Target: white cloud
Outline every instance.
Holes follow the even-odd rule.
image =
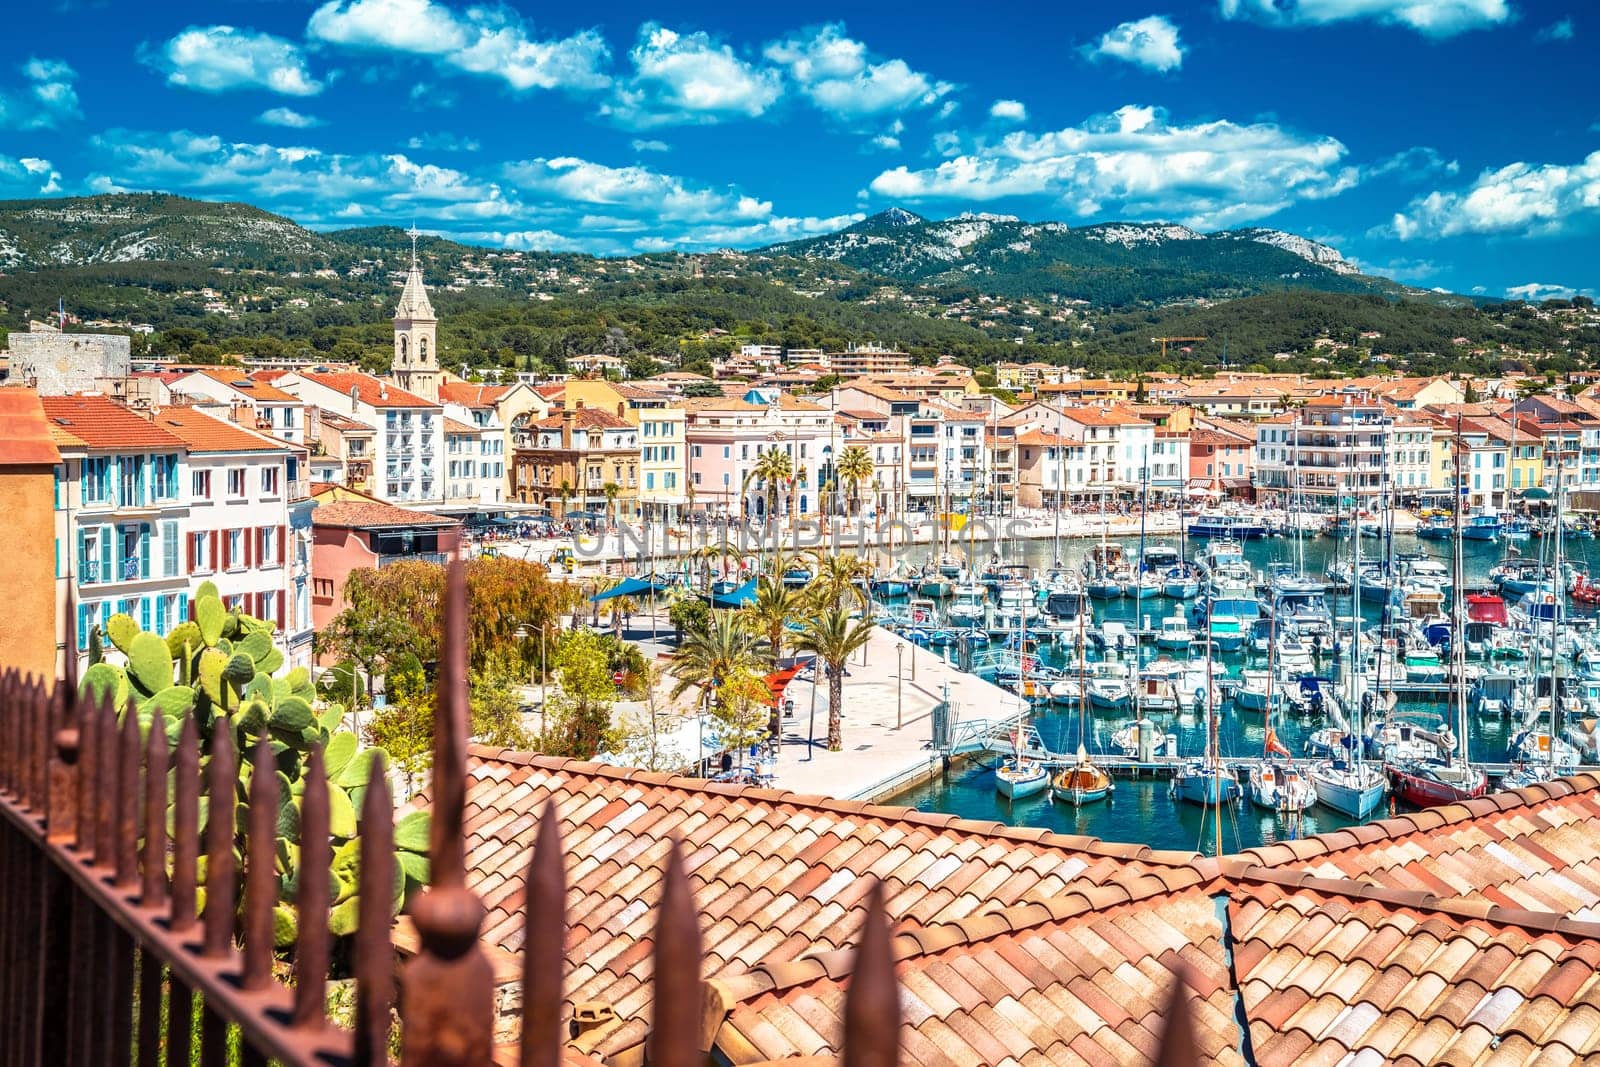
[[[261,89],[289,96],[311,96],[322,92],[323,84],[312,75],[300,47],[286,39],[248,29],[221,25],[206,27],[189,27],[172,38],[156,53],[143,56],[149,63],[166,73],[168,84],[205,92]]]
[[[1021,101],[1007,99],[996,100],[991,106],[990,113],[991,117],[1002,120],[1019,122],[1026,121],[1027,113],[1025,105]]]
[[[1362,166],[1362,179],[1397,175],[1403,180],[1419,181],[1437,174],[1456,175],[1459,171],[1459,161],[1445,159],[1436,149],[1426,146],[1415,146],[1400,151],[1373,164]]]
[[[1432,192],[1416,199],[1392,219],[1393,233],[1402,240],[1449,237],[1467,234],[1512,234],[1522,236],[1546,236],[1556,234],[1583,220],[1591,220],[1600,210],[1600,150],[1574,165],[1517,163],[1484,172],[1465,190]]]
[[[1200,228],[1236,225],[1268,216],[1296,202],[1331,197],[1357,184],[1359,172],[1343,163],[1347,147],[1332,137],[1303,136],[1271,123],[1239,124],[1226,120],[1174,125],[1160,108],[1125,106],[1111,115],[1094,117],[1082,125],[1052,132],[1015,131],[992,143],[980,140],[932,168],[913,170],[903,166],[881,173],[870,185],[875,194],[895,200],[989,201],[1015,197],[1048,197],[1077,217],[1113,214],[1129,217],[1175,218]]]
[[[30,157],[15,158],[0,154],[0,196],[26,196],[49,195],[60,191],[60,174],[49,160]]]
[[[1527,284],[1506,287],[1505,297],[1534,303],[1549,299],[1567,299],[1579,295],[1593,295],[1593,290],[1576,288],[1560,284],[1544,283],[1525,283]]]
[[[258,116],[257,121],[264,124],[294,129],[308,129],[325,125],[324,121],[319,118],[301,113],[286,107],[274,107],[263,112]]]
[[[421,150],[451,152],[477,152],[481,146],[480,142],[472,138],[462,137],[447,131],[442,131],[411,136],[406,143],[406,147],[414,151]]]
[[[872,146],[879,149],[891,151],[897,150],[901,148],[901,141],[896,135],[884,133],[874,136],[871,140]]]
[[[1219,10],[1224,18],[1247,19],[1272,26],[1315,25],[1358,19],[1368,19],[1384,24],[1404,26],[1431,37],[1444,37],[1504,23],[1513,16],[1508,0],[1219,0]]]
[[[730,46],[718,42],[704,32],[683,34],[655,23],[648,23],[640,28],[639,40],[630,53],[635,73],[617,88],[616,98],[602,107],[602,111],[624,125],[640,128],[683,123],[711,123],[733,118],[753,118],[765,113],[779,98],[783,88],[777,71],[758,67],[738,57]]]
[[[25,84],[20,90],[0,89],[0,129],[12,128],[25,130],[55,128],[65,121],[80,117],[79,104],[75,88],[76,71],[64,61],[35,58],[29,59],[20,66]]]
[[[509,7],[475,6],[461,12],[432,0],[330,0],[313,13],[307,25],[307,36],[330,44],[435,57],[460,71],[497,78],[519,91],[535,89],[597,90],[611,83],[604,69],[610,58],[609,47],[597,31],[586,30],[561,39],[535,39],[529,27]]]
[[[631,142],[631,146],[635,152],[667,152],[671,150],[671,146],[667,142],[657,139],[634,138]]]
[[[1140,19],[1122,23],[1103,34],[1095,44],[1084,49],[1089,58],[1113,58],[1162,73],[1180,69],[1186,51],[1179,40],[1179,28],[1165,16],[1151,15]]]
[[[1535,40],[1541,42],[1566,42],[1575,39],[1575,26],[1574,21],[1571,17],[1567,16],[1539,30],[1535,35]]]
[[[862,42],[846,37],[844,25],[835,22],[768,45],[764,51],[766,58],[782,67],[807,98],[819,109],[846,120],[931,106],[956,88],[952,84],[931,79],[897,58],[875,59]]]
[[[535,192],[571,203],[616,208],[647,208],[655,217],[670,221],[693,222],[766,219],[772,214],[772,203],[745,196],[730,188],[722,190],[691,186],[682,179],[640,166],[614,167],[573,157],[539,158],[508,164],[504,169],[505,177],[519,189]]]

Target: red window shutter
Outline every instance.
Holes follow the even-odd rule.
[[[195,534],[191,533],[186,536],[187,568],[185,573],[192,574],[195,569]]]
[[[285,601],[285,592],[281,589],[276,592],[276,620],[280,630],[286,630]]]
[[[242,537],[244,557],[243,563],[246,568],[252,567],[254,562],[254,542],[257,536],[257,531],[253,529],[242,530]]]
[[[265,594],[258,592],[253,595],[254,604],[251,614],[258,618],[261,617],[265,604]]]
[[[220,531],[212,531],[210,535],[212,555],[213,570],[225,570],[231,565],[231,561],[228,557],[228,539],[220,537]],[[219,544],[221,549],[221,555],[219,555]]]
[[[277,529],[277,560],[279,564],[287,564],[286,551],[286,527],[280,525]]]

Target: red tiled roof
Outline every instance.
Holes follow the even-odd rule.
[[[192,407],[171,406],[161,408],[155,418],[156,425],[183,441],[191,452],[206,453],[287,451],[285,446],[229,422],[204,413]]]
[[[59,444],[72,445],[97,450],[145,451],[150,450],[182,449],[185,443],[172,433],[146,418],[102,395],[85,394],[81,395],[41,397],[41,404],[49,421],[53,439]]]
[[[319,504],[312,513],[314,525],[329,527],[366,528],[408,526],[458,526],[458,520],[424,512],[409,510],[376,500],[338,500]]]
[[[438,406],[393,384],[385,382],[371,375],[358,372],[324,372],[300,371],[300,375],[306,379],[347,396],[355,388],[360,401],[374,407],[383,408],[402,408],[435,407]]]
[[[511,391],[512,387],[462,382],[447,382],[439,386],[440,399],[468,407],[491,407]]]
[[[193,372],[225,385],[256,400],[272,403],[300,403],[299,398],[278,388],[269,381],[246,375],[241,371],[217,367],[201,369]],[[187,373],[179,377],[188,377]]]
[[[23,388],[0,388],[0,467],[53,466],[60,462],[60,455],[36,390]]]
[[[574,429],[621,429],[630,428],[631,424],[615,415],[597,408],[579,408],[571,412]],[[560,429],[565,421],[566,412],[560,412],[532,423],[534,429]]]

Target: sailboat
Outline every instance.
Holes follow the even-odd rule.
[[[1456,717],[1455,727],[1461,740],[1460,752],[1450,752],[1440,757],[1390,766],[1391,785],[1396,795],[1410,804],[1421,807],[1450,803],[1482,796],[1488,789],[1487,773],[1471,763],[1467,743],[1465,676],[1465,643],[1462,639],[1461,594],[1452,597],[1451,651],[1453,676],[1447,693]],[[1455,447],[1456,506],[1454,510],[1457,532],[1453,554],[1455,590],[1464,590],[1460,506],[1464,490],[1461,468],[1460,419],[1458,414]]]
[[[1267,716],[1262,762],[1250,769],[1245,786],[1246,794],[1254,806],[1272,811],[1283,816],[1296,817],[1317,802],[1316,788],[1308,776],[1288,760],[1291,753],[1279,740],[1273,725],[1273,714],[1276,709],[1272,685],[1275,680],[1272,654],[1269,650],[1265,707]],[[1274,760],[1274,755],[1284,757],[1283,764]]]
[[[1146,523],[1148,492],[1148,453],[1145,449],[1141,454],[1141,487],[1139,549],[1133,573],[1123,590],[1125,595],[1138,599],[1145,599],[1161,595],[1164,585],[1163,579],[1149,566],[1146,557]]]
[[[1364,685],[1361,670],[1361,620],[1360,609],[1362,581],[1359,533],[1353,524],[1350,529],[1352,550],[1352,651],[1348,661],[1349,705],[1352,720],[1350,729],[1342,732],[1339,743],[1343,751],[1331,758],[1317,762],[1309,768],[1308,777],[1315,788],[1320,803],[1358,820],[1365,820],[1378,808],[1387,789],[1387,780],[1378,767],[1365,762],[1361,748],[1361,717]],[[1344,486],[1352,487],[1351,476],[1347,473]]]
[[[1017,630],[1019,679],[1017,685],[1021,706],[1016,729],[1013,735],[1013,753],[995,771],[996,789],[1002,795],[1013,800],[1034,796],[1050,785],[1050,774],[1041,760],[1023,756],[1023,749],[1028,737],[1028,712],[1030,704],[1026,674],[1029,657],[1021,646],[1026,627],[1026,602],[1024,601]]]
[[[1206,749],[1202,757],[1192,760],[1178,770],[1171,787],[1171,792],[1174,797],[1204,806],[1218,806],[1224,802],[1236,800],[1242,794],[1235,772],[1222,765],[1220,754],[1217,708],[1215,688],[1212,684],[1212,646],[1208,641],[1206,662],[1207,678],[1205,704],[1207,727]]]
[[[1115,789],[1109,774],[1090,761],[1084,743],[1086,733],[1085,686],[1085,644],[1080,638],[1078,664],[1079,743],[1076,763],[1057,774],[1051,783],[1052,797],[1080,806],[1104,799]],[[1080,636],[1084,621],[1084,611],[1079,612]]]

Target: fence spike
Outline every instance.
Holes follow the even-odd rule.
[[[561,1018],[567,927],[565,915],[566,883],[557,811],[553,798],[545,804],[526,877],[523,955],[520,1067],[559,1067],[561,1059]]]
[[[114,867],[116,842],[115,825],[115,808],[118,801],[117,792],[119,754],[117,710],[113,701],[108,699],[103,707],[98,723],[99,736],[97,740],[99,784],[96,793],[96,865]]]
[[[79,781],[78,768],[81,741],[76,692],[64,678],[56,687],[49,730],[47,782],[47,824],[51,838],[64,845],[75,836],[79,803]]]
[[[409,1024],[402,1064],[445,1067],[484,1063],[490,1059],[493,1040],[493,971],[477,940],[485,913],[481,900],[465,886],[465,844],[464,823],[467,742],[466,633],[467,595],[464,563],[458,552],[448,564],[443,612],[443,643],[437,681],[430,822],[430,885],[411,905],[410,912],[421,946],[403,972],[402,1011]]]
[[[235,804],[238,779],[231,725],[226,718],[218,718],[212,733],[212,745],[207,772],[208,792],[206,838],[207,863],[204,920],[204,955],[211,957],[226,956],[233,946],[236,865],[234,849]]]
[[[167,901],[167,822],[168,745],[164,717],[160,711],[154,711],[148,735],[146,749],[144,812],[143,878],[141,902],[145,907],[157,907]]]
[[[326,1020],[325,990],[330,954],[328,917],[332,852],[329,834],[329,795],[322,744],[313,747],[304,774],[300,828],[300,860],[296,900],[297,932],[295,955],[295,999],[293,1025],[313,1030],[322,1027]]]
[[[0,702],[0,740],[4,743],[5,751],[0,753],[0,790],[13,796],[17,795],[16,781],[20,770],[20,755],[16,749],[16,733],[19,728],[22,715],[17,671],[9,668],[5,673],[3,685],[4,700]]]
[[[1186,964],[1180,964],[1173,981],[1165,1015],[1166,1023],[1162,1031],[1156,1067],[1195,1067],[1199,1062],[1195,1052],[1196,1044],[1191,1016],[1190,993]]]
[[[118,742],[114,819],[116,884],[131,887],[138,879],[138,842],[140,815],[143,805],[140,775],[142,750],[143,746],[137,711],[130,700],[124,712]]]
[[[244,959],[241,986],[249,991],[263,989],[271,983],[271,967],[274,950],[274,911],[277,901],[277,831],[280,803],[278,774],[270,737],[264,728],[254,751],[248,809],[248,835],[245,852],[244,935]]]
[[[653,1067],[704,1067],[705,1057],[700,1047],[704,998],[702,972],[702,937],[692,890],[684,870],[679,841],[674,835],[669,842],[653,950],[653,984],[651,1029],[647,1042],[646,1062]]]
[[[393,997],[393,955],[390,930],[394,874],[393,805],[386,759],[374,754],[362,806],[358,920],[353,949],[357,994],[353,1061],[356,1067],[386,1067]]]
[[[192,713],[185,716],[176,751],[173,797],[173,836],[172,845],[173,865],[170,925],[174,933],[186,932],[195,922],[198,857],[199,852],[198,805],[200,782],[198,729]]]
[[[897,1067],[899,1060],[900,1007],[890,924],[885,912],[884,893],[881,881],[875,880],[870,890],[846,997],[844,1013],[843,1067]]]
[[[80,764],[84,771],[76,821],[75,840],[77,851],[86,861],[92,861],[97,853],[97,795],[103,780],[100,776],[99,749],[99,723],[103,700],[94,697],[82,709],[79,730]]]

